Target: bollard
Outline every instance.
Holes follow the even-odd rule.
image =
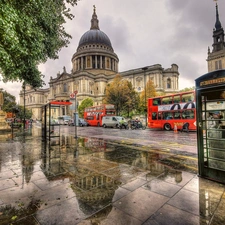
[[[175,123],[174,128],[174,133],[177,133],[177,125]]]

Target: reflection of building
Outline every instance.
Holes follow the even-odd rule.
[[[225,69],[225,47],[224,34],[224,30],[219,19],[218,6],[216,3],[216,20],[215,27],[213,31],[213,39],[212,52],[210,52],[210,48],[208,48],[208,60],[207,58],[208,64],[208,72],[209,72],[221,69]]]
[[[59,144],[50,145],[43,142],[42,153],[44,155],[41,167],[48,180],[59,180],[69,178],[71,186],[75,193],[81,209],[85,214],[85,210],[90,211],[94,209],[96,210],[103,205],[108,205],[112,201],[115,191],[121,183],[112,176],[104,171],[115,169],[115,173],[119,175],[118,163],[109,161],[104,159],[105,150],[103,147],[102,151],[95,152],[97,146],[95,141],[84,139],[78,139],[79,157],[75,157],[74,153],[76,150],[72,144],[75,144],[73,139],[69,136],[61,135]],[[87,141],[89,143],[87,148],[84,146]],[[90,143],[94,143],[94,148],[93,150]],[[102,140],[100,145],[104,145]]]
[[[81,38],[78,45],[77,50],[72,57],[72,72],[67,72],[65,66],[62,73],[58,73],[56,77],[51,77],[49,84],[49,88],[35,90],[26,85],[25,96],[25,101],[26,107],[32,109],[33,114],[33,118],[41,119],[41,106],[52,100],[63,100],[65,101],[70,99],[70,94],[76,90],[78,91],[77,98],[79,105],[85,98],[89,97],[94,100],[94,105],[98,105],[101,104],[105,94],[105,89],[107,84],[112,81],[116,74],[120,73],[123,78],[131,82],[136,91],[140,93],[144,88],[145,84],[150,80],[152,80],[156,87],[156,91],[160,92],[163,91],[167,93],[177,92],[179,89],[178,85],[179,77],[178,66],[172,63],[171,68],[164,69],[160,64],[151,65],[147,67],[147,71],[140,68],[133,69],[126,71],[118,72],[119,63],[119,59],[114,50],[108,36],[100,30],[99,23],[96,12],[94,7],[94,11],[92,17],[90,30],[84,33]],[[72,115],[73,110],[71,106],[64,106],[59,114],[64,114]],[[20,97],[20,103],[23,104],[24,93],[21,90]]]

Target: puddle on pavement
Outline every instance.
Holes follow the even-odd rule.
[[[111,203],[117,200],[132,191],[131,182],[138,187],[144,185],[157,178],[166,182],[182,186],[185,182],[188,172],[192,172],[193,178],[197,170],[197,159],[189,156],[170,155],[166,152],[155,150],[141,151],[135,148],[122,146],[118,144],[108,143],[102,139],[90,138],[80,138],[76,140],[73,136],[65,136],[63,135],[59,138],[53,139],[48,143],[42,141],[40,136],[37,134],[29,137],[25,140],[19,137],[12,142],[6,142],[1,144],[0,149],[0,224],[9,224],[7,223],[23,224],[27,221],[33,221],[32,224],[36,224],[37,220],[41,224],[47,224],[52,219],[49,214],[54,215],[54,220],[56,224],[60,224],[61,219],[66,212],[71,212],[66,220],[67,224],[75,220],[78,222],[96,214],[95,218],[106,217],[111,211]],[[62,216],[59,212],[59,208],[65,210]]]

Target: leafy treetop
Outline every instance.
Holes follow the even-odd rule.
[[[42,81],[41,74],[37,67],[39,64],[45,62],[48,58],[53,59],[58,58],[58,53],[61,49],[69,44],[69,40],[71,37],[65,30],[63,26],[66,18],[71,19],[74,17],[70,12],[70,8],[66,8],[69,5],[73,6],[77,4],[77,0],[21,0],[17,1],[13,0],[1,0],[0,15],[0,73],[2,74],[4,82],[11,81],[24,81],[34,87],[41,87],[43,82]]]

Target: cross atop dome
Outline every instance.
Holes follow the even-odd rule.
[[[93,5],[93,13],[91,21],[91,29],[90,27],[91,30],[95,29],[100,30],[99,27],[98,22],[99,24],[99,20],[97,18],[96,11],[96,7],[97,6]]]

